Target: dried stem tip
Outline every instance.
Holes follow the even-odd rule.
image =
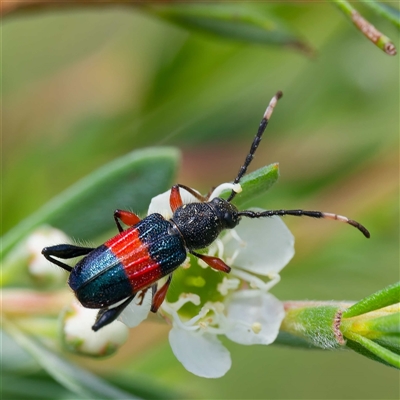
[[[265,112],[263,117],[265,120],[269,120],[272,114],[274,108],[277,103],[277,102],[283,95],[284,94],[280,91],[279,90],[271,100]]]

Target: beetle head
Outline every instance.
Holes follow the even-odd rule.
[[[221,222],[223,226],[223,229],[231,229],[235,228],[238,224],[240,220],[240,216],[238,214],[238,209],[232,204],[221,198],[216,197],[209,203],[215,212],[218,218]]]

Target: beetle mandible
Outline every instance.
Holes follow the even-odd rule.
[[[151,311],[156,313],[165,298],[172,278],[172,273],[186,260],[187,252],[201,259],[213,269],[229,273],[231,268],[219,258],[198,253],[196,250],[205,248],[213,243],[223,230],[236,228],[242,217],[257,218],[286,215],[333,219],[347,223],[357,228],[369,239],[369,231],[358,222],[339,215],[317,211],[293,210],[269,210],[258,212],[248,210],[240,211],[231,203],[237,192],[233,189],[227,200],[217,197],[210,200],[210,196],[203,196],[185,185],[177,184],[172,187],[170,197],[170,206],[173,213],[172,218],[168,220],[158,213],[151,214],[141,220],[135,213],[122,210],[116,210],[113,217],[120,233],[97,248],[93,248],[64,244],[44,248],[41,253],[50,261],[70,273],[68,283],[84,307],[100,309],[92,329],[96,331],[114,321],[140,291],[142,298],[147,290],[152,290],[152,300]],[[264,114],[248,154],[233,183],[238,184],[250,165],[277,102],[282,96],[282,92],[277,92],[270,102]],[[200,202],[184,204],[181,197],[180,189],[186,190]],[[56,258],[69,259],[85,255],[73,268]],[[168,278],[161,288],[157,289],[157,282],[164,277]],[[122,227],[120,221],[129,227],[125,231]]]

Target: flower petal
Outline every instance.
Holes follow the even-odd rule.
[[[131,328],[138,326],[140,323],[146,319],[150,311],[152,300],[152,292],[151,287],[145,294],[143,299],[142,304],[139,304],[141,300],[140,292],[136,296],[131,302],[123,311],[117,319],[117,320],[122,322],[126,325]]]
[[[273,216],[274,217],[255,219],[243,218],[238,226],[235,230],[243,242],[238,244],[237,240],[232,239],[225,244],[224,254],[229,264],[229,257],[233,257],[236,251],[237,254],[232,265],[259,275],[267,276],[281,271],[294,255],[294,238],[290,231],[279,217]],[[237,252],[238,247],[240,251]]]
[[[152,214],[153,213],[157,213],[161,214],[164,218],[169,219],[171,218],[173,213],[172,212],[169,202],[170,194],[171,190],[168,191],[163,193],[152,198],[148,209],[148,215]]]
[[[232,325],[230,329],[226,334],[229,339],[237,343],[245,345],[260,344],[266,345],[272,343],[277,337],[281,323],[285,315],[283,304],[271,294],[256,290],[244,290],[233,294],[227,307],[227,316]]]
[[[188,371],[198,376],[208,378],[218,378],[224,376],[231,366],[231,359],[229,351],[223,346],[216,336],[208,333],[204,333],[197,331],[188,331],[174,326],[169,333],[169,339],[172,350],[176,357]]]

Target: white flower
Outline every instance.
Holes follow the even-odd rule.
[[[168,338],[172,349],[177,358],[187,370],[200,377],[217,378],[222,376],[231,368],[231,358],[229,352],[218,339],[216,335],[224,335],[234,342],[245,345],[272,343],[276,338],[285,313],[282,303],[267,291],[280,280],[279,273],[294,255],[294,237],[279,217],[252,219],[243,217],[239,225],[233,230],[226,231],[208,248],[208,255],[217,256],[232,267],[230,274],[216,273],[206,266],[203,261],[197,260],[202,269],[194,265],[182,274],[174,274],[174,287],[179,287],[185,290],[175,302],[164,301],[159,311],[162,316],[173,325]],[[171,218],[172,214],[169,204],[170,191],[153,198],[149,208],[149,213],[159,212],[166,218]],[[119,319],[125,322],[129,319],[130,326],[136,325],[138,320],[143,320],[143,314],[135,318],[129,306]],[[181,188],[181,196],[184,204],[199,201]],[[233,184],[222,184],[212,193],[211,198],[218,196],[222,189],[233,188]],[[213,287],[215,295],[212,300],[208,296]],[[235,191],[241,188],[235,185]],[[130,318],[125,318],[130,313]]]
[[[115,353],[126,341],[128,337],[129,328],[119,321],[115,321],[96,332],[91,329],[99,310],[85,308],[75,301],[68,310],[63,314],[63,327],[62,332],[64,345],[71,351],[78,354],[99,357],[106,356]]]

